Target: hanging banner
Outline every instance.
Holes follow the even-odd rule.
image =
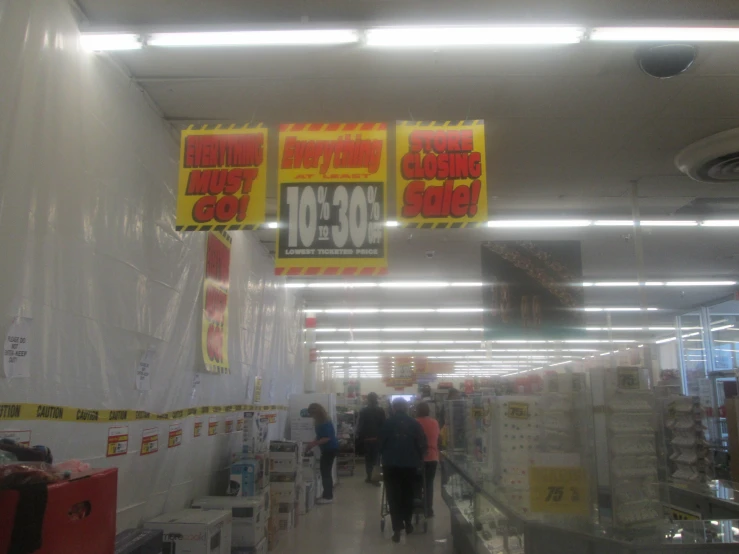
[[[350,124],[286,124],[280,126],[278,181],[278,232],[275,258],[277,275],[331,275],[360,276],[383,275],[387,273],[386,205],[387,163],[387,132],[385,123],[354,123]]]
[[[581,246],[579,241],[498,241],[482,243],[482,281],[487,284],[482,288],[484,313],[483,318],[486,340],[512,339],[519,340],[558,340],[575,339],[584,332],[584,291],[582,284]]]
[[[392,372],[392,377],[385,379],[385,386],[397,388],[397,389],[412,386],[416,381],[414,358],[410,357],[395,357]]]
[[[206,255],[206,262],[203,297],[202,348],[206,371],[213,373],[229,374],[228,351],[228,305],[231,238],[228,233],[210,231],[207,236]]]
[[[398,121],[396,125],[396,200],[397,220],[407,227],[430,228],[457,228],[482,225],[488,221],[484,120],[462,121]]]
[[[239,230],[256,228],[264,222],[266,201],[267,130],[260,123],[241,127],[232,126],[226,129],[218,127],[209,130],[206,125],[200,129],[189,128],[181,133],[180,167],[176,223],[177,231]]]

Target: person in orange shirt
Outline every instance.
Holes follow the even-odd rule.
[[[417,420],[422,427],[427,440],[427,448],[424,457],[425,490],[426,508],[427,517],[433,517],[434,480],[439,459],[439,453],[438,449],[440,428],[439,430],[439,424],[434,418],[430,417],[430,406],[425,402],[421,402],[417,408]]]

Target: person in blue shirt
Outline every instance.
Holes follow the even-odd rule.
[[[393,529],[393,541],[399,543],[402,529],[408,534],[413,532],[412,520],[414,497],[414,485],[427,448],[426,436],[421,425],[408,415],[408,402],[399,397],[392,402],[393,415],[385,421],[380,431],[379,439],[384,481]]]
[[[339,446],[334,425],[330,419],[324,407],[317,403],[311,403],[308,408],[308,414],[314,419],[316,434],[316,440],[305,445],[306,451],[316,446],[320,447],[321,454],[320,461],[320,470],[323,489],[323,496],[315,502],[318,504],[329,504],[333,502],[333,483],[332,468],[337,455]]]

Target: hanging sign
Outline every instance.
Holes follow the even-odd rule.
[[[482,243],[481,254],[482,275],[485,285],[482,290],[484,334],[486,340],[514,339],[519,340],[560,340],[575,339],[583,333],[584,323],[584,288],[574,284],[582,282],[581,241],[562,240],[558,241],[542,240],[538,241],[494,241]]]
[[[278,233],[275,259],[277,275],[325,275],[366,276],[387,274],[387,249],[386,234],[387,132],[385,123],[355,123],[351,124],[286,124],[280,126],[278,180]]]
[[[405,387],[412,386],[415,382],[415,370],[414,359],[411,357],[395,357],[394,364],[391,377],[385,380],[386,386],[401,389]]]
[[[181,137],[180,165],[176,225],[178,231],[205,231],[214,229],[233,230],[253,229],[264,222],[266,201],[267,129],[259,124],[238,127],[189,129],[183,131]]]
[[[396,127],[396,191],[397,221],[409,227],[432,228],[456,228],[481,225],[488,220],[484,121],[480,120],[462,121],[398,121]]]
[[[213,373],[229,373],[228,352],[228,306],[231,238],[227,233],[210,231],[207,236],[206,260],[203,299],[202,348],[206,371]]]

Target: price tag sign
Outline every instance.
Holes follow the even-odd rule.
[[[529,403],[517,402],[508,402],[506,409],[506,414],[508,418],[517,419],[528,419],[530,416],[529,407]]]
[[[170,424],[168,438],[168,448],[172,448],[180,446],[182,443],[182,428],[181,423],[176,423]]]
[[[128,449],[128,426],[117,426],[109,428],[107,443],[106,457],[111,457],[125,455]]]
[[[197,437],[201,436],[203,424],[203,422],[202,418],[196,418],[194,422],[194,426],[193,437]]]
[[[140,456],[156,453],[158,450],[158,428],[150,428],[144,430],[142,434],[142,439],[140,451]]]
[[[218,430],[218,417],[216,416],[212,416],[209,418],[208,427],[208,434],[209,436],[213,436],[217,434]]]
[[[276,275],[379,275],[387,273],[386,230],[387,133],[385,124],[365,123],[361,124],[302,124],[282,125],[280,135],[278,209],[279,228],[276,251]]]
[[[244,419],[243,417],[236,419],[236,431],[243,431],[244,425]]]
[[[531,511],[535,513],[571,514],[580,515],[588,515],[588,489],[585,471],[579,467],[558,467],[532,466],[529,471],[530,495]]]
[[[640,383],[639,368],[635,367],[617,367],[617,384],[618,388],[623,389],[635,390],[640,388]]]
[[[234,419],[232,418],[227,418],[225,421],[225,433],[228,434],[232,432],[233,432]]]

